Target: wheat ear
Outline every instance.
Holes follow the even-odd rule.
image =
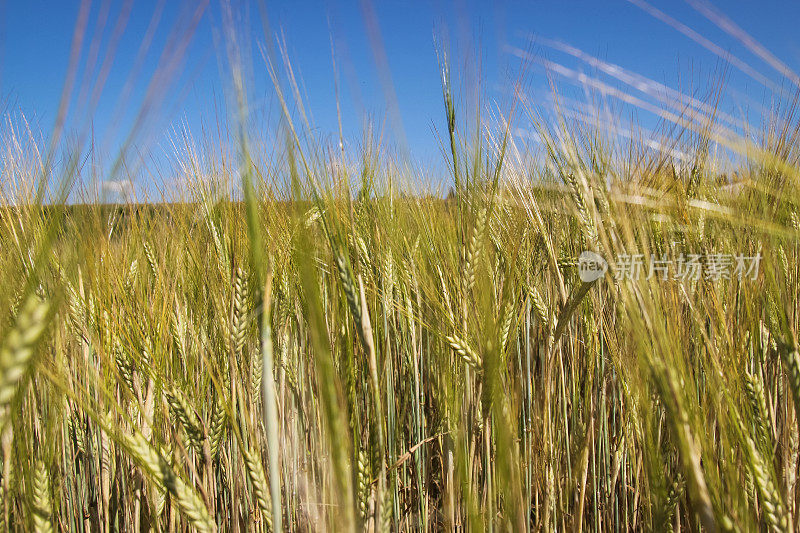
[[[184,429],[191,445],[199,453],[202,451],[203,429],[201,421],[181,391],[174,386],[171,390],[165,392],[165,396],[170,409],[175,417]]]
[[[46,467],[42,460],[36,460],[33,484],[33,515],[34,531],[37,533],[49,533],[53,531],[51,520],[51,509],[49,479]]]
[[[169,492],[177,506],[195,529],[204,532],[216,532],[217,527],[202,499],[195,490],[174,472],[166,460],[147,440],[141,433],[137,432],[133,435],[128,435],[123,439],[123,443],[136,463],[141,467],[153,483]]]
[[[470,366],[477,369],[481,368],[481,358],[469,345],[465,340],[455,335],[450,336],[446,336],[446,340],[454,351]]]
[[[745,434],[744,439],[749,468],[758,492],[764,517],[773,530],[780,531],[788,531],[789,525],[789,519],[783,502],[774,482],[773,477],[767,465],[750,437]]]
[[[272,529],[272,517],[269,490],[263,467],[255,452],[249,449],[244,443],[240,443],[241,452],[245,465],[247,474],[252,486],[254,497],[264,520],[270,529]]]
[[[29,368],[36,344],[46,328],[49,304],[40,300],[36,295],[31,294],[22,308],[12,328],[8,333],[0,350],[0,430],[4,426],[7,419],[9,405],[16,393],[23,377]]]

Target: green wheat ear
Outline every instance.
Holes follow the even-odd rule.
[[[800,353],[796,348],[780,343],[778,349],[788,379],[790,391],[793,399],[796,413],[800,413]]]
[[[231,341],[234,351],[238,356],[242,353],[246,340],[247,329],[249,324],[249,314],[250,296],[247,278],[244,272],[241,268],[237,268],[234,279],[233,294],[233,310],[230,329]]]
[[[272,520],[271,501],[269,488],[261,461],[256,452],[247,447],[247,445],[240,441],[240,449],[245,466],[248,478],[251,483],[253,491],[253,495],[263,518],[269,529],[272,529]]]
[[[765,393],[764,388],[758,375],[755,373],[744,372],[744,379],[745,391],[753,413],[755,426],[759,444],[762,450],[771,450],[773,442],[769,424],[769,418]]]
[[[768,466],[757,449],[755,444],[749,436],[745,435],[744,441],[749,470],[754,481],[758,492],[764,516],[771,529],[777,531],[788,531],[789,521],[784,502],[777,488],[770,470]]]
[[[8,333],[0,350],[0,427],[4,426],[7,419],[9,405],[17,393],[20,383],[30,366],[36,344],[44,332],[48,321],[49,303],[40,300],[38,296],[31,293],[21,309],[12,328]]]
[[[176,386],[170,390],[165,392],[166,400],[173,415],[180,423],[184,430],[193,448],[199,453],[202,451],[203,431],[202,423],[194,410],[182,392]]]
[[[33,513],[34,531],[37,533],[49,533],[53,531],[51,520],[50,486],[48,473],[45,465],[43,461],[40,459],[36,461],[33,484]]]
[[[217,393],[213,402],[211,416],[209,424],[210,428],[210,436],[212,457],[217,458],[219,454],[221,445],[225,434],[227,419],[227,415],[222,404],[223,399]]]
[[[551,326],[549,317],[550,313],[544,299],[541,294],[535,286],[528,286],[528,291],[536,318],[545,330]]]
[[[158,274],[159,268],[157,260],[154,252],[150,244],[146,240],[143,244],[143,246],[150,273],[154,280],[158,278]]]
[[[140,432],[123,437],[122,442],[133,460],[141,467],[148,477],[157,487],[165,489],[171,496],[179,509],[189,521],[194,528],[203,532],[217,532],[217,527],[204,502],[197,492],[178,475],[174,471],[162,454],[156,450]]]
[[[451,348],[471,367],[479,370],[481,366],[481,358],[464,339],[452,334],[451,336],[446,336],[446,339]]]

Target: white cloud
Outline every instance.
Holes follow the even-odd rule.
[[[133,183],[129,180],[108,180],[101,183],[102,200],[107,201],[117,201],[125,199],[133,194]]]

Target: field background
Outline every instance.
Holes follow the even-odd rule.
[[[266,531],[442,531],[794,530],[800,519],[798,411],[800,407],[800,355],[798,348],[799,143],[795,91],[783,91],[778,109],[753,127],[717,113],[717,97],[670,99],[653,135],[616,136],[555,106],[546,112],[518,97],[503,105],[465,106],[452,87],[449,58],[441,49],[441,186],[427,186],[424,173],[383,142],[380,126],[368,127],[358,148],[318,135],[304,114],[303,99],[288,59],[267,61],[280,111],[282,137],[267,145],[247,118],[246,78],[232,76],[233,118],[224,135],[178,135],[178,186],[153,203],[67,203],[82,184],[79,168],[87,146],[40,142],[27,125],[6,129],[0,162],[4,182],[0,224],[0,518],[4,528],[22,531]],[[691,254],[762,257],[755,275],[667,279],[646,275],[650,260]],[[588,249],[609,261],[608,274],[588,283],[579,279],[577,257]],[[644,275],[624,277],[619,257],[641,253]],[[520,119],[529,125],[541,148],[535,153],[513,134]],[[243,61],[230,27],[229,63]],[[121,156],[108,179],[126,177],[125,158]]]

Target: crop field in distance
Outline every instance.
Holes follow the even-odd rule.
[[[707,93],[655,90],[639,79],[621,95],[627,104],[656,114],[653,127],[616,135],[597,121],[581,120],[556,97],[541,106],[525,97],[525,73],[542,68],[534,50],[519,51],[522,72],[507,102],[466,98],[460,65],[441,39],[430,46],[439,66],[439,115],[433,117],[440,157],[430,168],[409,159],[389,141],[391,125],[380,118],[364,127],[360,142],[345,142],[340,132],[321,136],[306,111],[307,99],[282,39],[252,59],[228,2],[221,2],[219,53],[227,66],[230,109],[206,131],[176,130],[168,153],[170,173],[145,199],[123,195],[111,202],[87,193],[87,161],[94,159],[91,134],[72,136],[60,122],[46,133],[9,111],[0,146],[0,530],[23,531],[794,531],[800,526],[800,282],[800,123],[797,76],[786,68],[763,116],[743,118],[720,111],[725,76],[706,79]],[[277,125],[266,134],[248,113],[249,70],[267,77]],[[100,180],[118,183],[130,175],[134,142],[127,140]],[[581,82],[599,107],[615,94],[591,73]],[[658,102],[654,112],[632,96],[641,87]],[[519,138],[517,125],[525,123],[536,143]],[[617,71],[617,84],[635,75]],[[545,70],[565,75],[553,62]]]

